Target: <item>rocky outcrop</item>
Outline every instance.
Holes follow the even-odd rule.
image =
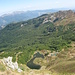
[[[58,26],[61,25],[65,25],[73,23],[75,23],[75,12],[71,11],[73,10],[70,10],[66,11],[61,11],[54,13],[49,14],[43,17],[44,18],[43,23],[43,24],[49,22],[51,22]]]
[[[12,57],[9,56],[8,58],[3,58],[3,64],[7,66],[9,68],[14,69],[12,70],[17,70],[18,72],[22,72],[22,70],[18,67],[18,63],[16,62],[12,62]]]

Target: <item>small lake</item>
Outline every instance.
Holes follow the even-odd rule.
[[[37,53],[33,55],[33,57],[27,64],[27,66],[31,69],[40,69],[42,67],[39,65],[32,62],[36,59],[34,58],[41,58],[39,57],[44,58],[43,54],[40,54],[38,51]]]

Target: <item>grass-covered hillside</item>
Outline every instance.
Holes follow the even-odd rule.
[[[56,51],[60,51],[64,48],[67,48],[72,47],[70,45],[73,40],[75,43],[75,26],[74,19],[75,13],[71,11],[63,11],[59,12],[50,14],[45,14],[39,17],[26,21],[24,21],[16,23],[12,23],[6,26],[4,29],[0,30],[0,58],[11,56],[15,57],[14,58],[13,61],[17,60],[16,59],[16,54],[17,56],[18,62],[21,63],[27,63],[27,62],[30,58],[33,53],[37,50],[47,50]],[[72,16],[70,17],[66,14],[72,14]],[[64,20],[66,20],[65,15],[68,19],[68,22]],[[62,17],[59,17],[59,13],[60,15]],[[64,21],[66,23],[61,23]],[[53,15],[57,15],[58,16],[53,16]],[[19,54],[17,53],[22,52]],[[56,24],[60,23],[59,24],[59,25]],[[70,20],[69,19],[70,18],[71,18]]]

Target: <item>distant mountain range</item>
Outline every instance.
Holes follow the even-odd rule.
[[[42,10],[28,11],[17,11],[10,14],[5,14],[1,16],[0,17],[0,29],[7,25],[8,24],[12,22],[16,22],[23,21],[30,19],[35,18],[43,14],[48,13],[56,12],[58,10],[54,10],[50,9],[51,10]]]

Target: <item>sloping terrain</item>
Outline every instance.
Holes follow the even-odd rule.
[[[61,25],[65,25],[73,23],[75,23],[75,12],[74,12],[70,10],[67,11],[63,12],[65,11],[60,11],[55,13],[49,14],[44,16],[45,18],[43,23],[50,21],[51,22],[58,26]]]
[[[18,11],[11,13],[2,15],[1,17],[0,15],[0,26],[2,29],[2,26],[5,26],[10,23],[14,22],[15,23],[21,21],[25,21],[29,19],[35,18],[43,14],[47,13],[51,12],[49,13],[54,12],[59,10],[53,10],[49,9],[51,10],[42,10],[28,11]]]
[[[29,61],[34,53],[34,52],[38,51],[42,52],[45,58],[44,60],[40,59],[41,60],[40,62],[38,58],[34,60],[34,63],[39,63],[42,67],[43,69],[43,66],[45,70],[48,70],[52,72],[61,73],[75,73],[75,16],[74,18],[75,14],[73,11],[69,10],[70,11],[60,11],[55,13],[49,14],[45,14],[41,16],[27,21],[23,21],[21,22],[8,24],[4,29],[0,30],[0,59],[4,58],[5,57],[11,56],[13,57],[13,61],[16,61],[16,59],[19,64],[27,64],[27,61]],[[53,54],[53,52],[58,52],[55,54]],[[68,21],[65,21],[66,20]]]
[[[47,67],[51,72],[51,70],[59,73],[75,73],[75,43],[73,41],[72,46],[72,47],[67,49],[63,49],[62,51],[58,53],[54,60],[51,59]]]
[[[27,61],[31,56],[34,52],[34,51],[38,50],[42,50],[44,49],[53,51],[53,50],[57,51],[61,51],[62,49],[62,48],[71,46],[69,44],[72,42],[70,41],[75,41],[75,23],[67,24],[66,26],[62,25],[57,26],[57,24],[56,26],[54,21],[53,23],[49,21],[48,22],[44,22],[44,18],[45,20],[47,15],[48,16],[46,13],[45,15],[43,15],[37,18],[26,21],[16,23],[12,23],[8,25],[2,30],[0,32],[0,52],[1,52],[0,56],[3,57],[12,56],[14,57],[18,52],[22,52],[22,54],[20,54],[18,62],[20,63],[24,63],[27,62]],[[73,11],[63,11],[64,14],[66,12],[69,13]],[[53,13],[55,14],[59,13],[57,12],[58,13]],[[62,14],[61,14],[62,16],[64,15]],[[58,23],[58,20],[57,21]],[[15,61],[15,58],[14,59]]]

